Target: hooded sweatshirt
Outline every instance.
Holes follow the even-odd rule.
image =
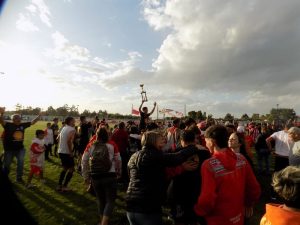
[[[299,225],[300,221],[300,212],[293,211],[289,211],[283,208],[282,205],[274,204],[266,204],[266,213],[262,218],[260,224],[261,225]]]
[[[44,145],[44,141],[37,138],[35,138],[32,140],[32,144],[30,150],[30,165],[42,168],[44,166],[44,162],[45,158],[44,159],[44,154],[43,154],[45,150]]]
[[[251,207],[259,199],[260,193],[260,187],[247,160],[240,153],[235,153],[229,149],[221,151],[215,151],[213,157],[205,161],[202,165],[201,171],[202,179],[202,190],[194,209],[197,215],[204,216],[207,222],[207,225],[243,225],[244,221],[244,211],[246,206]]]

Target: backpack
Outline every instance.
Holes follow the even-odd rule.
[[[108,148],[105,143],[96,142],[93,144],[94,148],[92,155],[91,154],[89,161],[91,175],[92,174],[107,173],[111,169],[112,163],[109,156],[109,152]]]

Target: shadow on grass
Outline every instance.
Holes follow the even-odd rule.
[[[74,191],[66,192],[58,192],[56,193],[66,198],[74,204],[80,207],[84,206],[85,204],[89,205],[93,204],[96,205],[96,200],[94,200],[94,201],[86,197],[86,195],[84,194],[77,193],[75,189]],[[55,191],[57,187],[57,182],[54,182],[53,180],[46,178],[45,177],[46,182],[45,185],[46,185],[51,189]]]
[[[54,215],[56,215],[51,218],[55,220],[55,224],[69,225],[78,224],[83,224],[78,221],[77,216],[80,212],[78,211],[73,207],[71,207],[53,198],[54,197],[43,192],[36,188],[35,189],[29,190],[24,189],[20,189],[19,192],[23,197],[23,198],[26,197],[29,201],[33,202],[41,209],[46,212],[49,216]],[[44,221],[45,223],[43,224],[48,224],[47,222],[47,218],[42,218],[38,218],[38,221]],[[41,213],[35,212],[34,211],[33,216],[36,217]],[[42,213],[44,217],[45,215],[46,214]]]
[[[50,158],[47,160],[46,161],[46,162],[57,166],[61,166],[60,160],[59,162],[57,158],[50,157],[52,158]]]

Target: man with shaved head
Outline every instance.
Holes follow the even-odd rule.
[[[8,122],[4,120],[4,116],[5,108],[0,107],[0,124],[3,126],[4,130],[3,143],[4,149],[3,172],[8,175],[11,163],[12,163],[13,157],[17,157],[17,175],[16,180],[20,183],[24,183],[23,178],[22,180],[24,162],[25,150],[23,142],[24,142],[24,135],[25,129],[36,123],[40,119],[40,115],[30,122],[22,122],[20,114],[16,114],[12,116],[12,122]]]

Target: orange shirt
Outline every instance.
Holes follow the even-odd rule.
[[[300,223],[300,212],[290,211],[284,209],[282,205],[274,204],[266,204],[266,213],[262,218],[260,224],[261,225],[299,225]]]

